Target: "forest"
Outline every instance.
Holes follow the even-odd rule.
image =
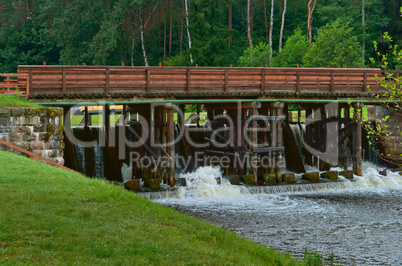
[[[400,15],[401,0],[95,0],[0,0],[0,73],[16,71],[18,65],[34,64],[95,65],[157,66],[160,62],[165,66],[228,66],[313,67],[379,67],[369,59],[376,58],[375,43],[380,53],[385,53],[390,44],[382,39],[385,32],[392,36],[394,44],[402,44],[402,19]],[[397,64],[391,62],[390,68],[402,68]]]

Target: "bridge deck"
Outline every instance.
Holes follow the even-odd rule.
[[[167,95],[177,98],[192,98],[197,94],[205,95],[209,93],[223,97],[230,98],[243,95],[254,94],[264,95],[272,92],[291,93],[326,93],[326,95],[333,95],[341,93],[354,93],[354,95],[375,93],[385,91],[382,87],[377,84],[376,77],[385,77],[384,71],[377,69],[348,69],[326,68],[231,68],[195,67],[125,67],[103,66],[18,66],[18,74],[14,74],[17,80],[13,80],[18,86],[19,90],[33,98],[40,96],[48,98],[64,95],[70,98],[81,98],[85,95],[101,94],[100,98],[107,98],[118,93],[120,98],[132,98],[133,94],[151,95],[158,96],[158,94]],[[9,77],[14,75],[7,74],[8,81],[0,82],[0,93],[9,92],[5,89],[17,85],[12,85]],[[393,71],[399,76],[402,71]]]

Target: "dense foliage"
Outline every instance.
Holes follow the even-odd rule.
[[[251,1],[251,35],[255,46],[265,47],[270,38],[269,29],[272,1],[263,0],[101,0],[95,1],[85,0],[77,1],[55,0],[0,0],[0,73],[16,71],[17,64],[64,64],[119,65],[123,62],[127,65],[158,65],[160,61],[165,65],[191,65],[190,54],[194,60],[193,65],[207,66],[254,65],[251,61],[238,60],[242,56],[250,56],[250,49],[247,37],[247,3]],[[319,0],[312,15],[312,43],[307,40],[308,0],[287,1],[287,6],[283,24],[283,50],[279,52],[280,31],[285,4],[285,0],[274,0],[272,37],[273,49],[272,63],[259,61],[258,65],[285,66],[307,65],[312,66],[358,66],[369,65],[368,57],[375,57],[375,52],[372,43],[376,40],[379,51],[385,51],[387,44],[380,37],[387,30],[397,44],[402,42],[402,22],[398,12],[400,0],[365,0],[362,8],[363,1],[334,0]],[[335,40],[321,36],[331,28],[345,40],[340,44],[329,46]],[[326,53],[323,49],[332,49],[337,55],[316,60],[307,55],[302,59],[307,52],[312,44],[311,54],[316,55]],[[349,62],[339,62],[339,57],[349,49],[353,57]],[[269,51],[257,50],[265,56]],[[363,26],[362,19],[363,9],[365,21]],[[362,52],[362,47],[366,47],[365,55]],[[188,13],[188,28],[186,19]]]

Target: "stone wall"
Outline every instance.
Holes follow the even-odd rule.
[[[0,108],[0,139],[26,150],[62,165],[64,164],[63,153],[64,144],[63,139],[63,128],[61,124],[63,111],[59,108]],[[5,146],[0,144],[0,149],[19,153]]]

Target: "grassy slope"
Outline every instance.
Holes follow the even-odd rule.
[[[39,105],[33,103],[25,100],[16,96],[12,95],[6,95],[0,94],[0,108],[5,107],[38,107]]]
[[[92,179],[52,167],[18,156],[0,151],[0,264],[32,263],[37,264],[181,264],[281,264],[293,265],[297,263],[289,257],[245,239],[234,233],[175,211],[144,199],[134,194],[100,180]]]

